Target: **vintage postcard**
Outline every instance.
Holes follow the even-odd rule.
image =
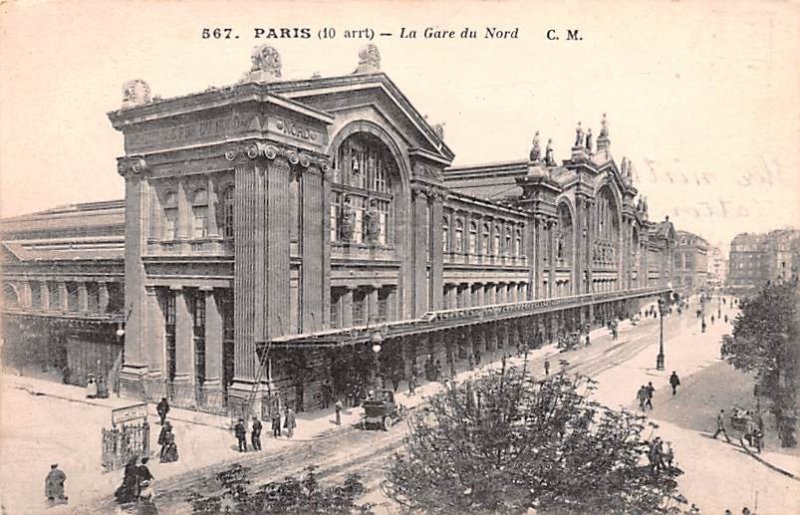
[[[605,514],[620,513],[794,514],[800,512],[800,452],[797,445],[800,398],[800,149],[800,4],[793,1],[440,1],[8,1],[0,3],[0,360],[0,512],[4,514],[419,513]]]

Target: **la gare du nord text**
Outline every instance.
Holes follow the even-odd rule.
[[[427,27],[423,30],[411,29],[402,26],[397,36],[402,39],[436,39],[477,38],[479,33],[478,29],[465,28],[459,32],[452,30],[443,29],[432,27]],[[311,28],[254,28],[254,39],[309,39],[312,35]],[[516,27],[512,29],[504,29],[496,27],[487,27],[482,30],[484,39],[518,39],[520,30]],[[372,40],[377,32],[370,28],[361,29],[346,29],[341,33],[344,38]],[[329,38],[335,37],[336,31],[331,28],[326,28],[319,31],[320,37]],[[383,36],[391,36],[395,34],[387,32],[379,32]]]

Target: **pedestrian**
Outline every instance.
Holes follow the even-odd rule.
[[[669,379],[669,382],[672,388],[672,392],[673,396],[676,395],[677,388],[681,383],[676,371],[673,371]]]
[[[253,417],[251,432],[251,441],[254,451],[261,451],[261,438],[262,424],[258,417]]]
[[[393,392],[396,393],[399,387],[400,382],[402,379],[402,371],[399,367],[395,367],[392,371],[391,375],[392,387]]]
[[[585,337],[585,346],[589,347],[591,343],[590,340],[590,335],[587,333]]]
[[[244,419],[240,418],[235,426],[234,430],[238,443],[238,448],[239,452],[247,452],[246,429]]]
[[[414,396],[417,385],[417,379],[416,370],[412,368],[411,375],[408,385],[409,391],[409,396]]]
[[[167,443],[167,439],[168,435],[172,432],[172,427],[170,422],[166,421],[163,425],[158,438],[158,444],[161,445],[160,458],[164,459],[163,458],[165,451],[165,447]]]
[[[162,426],[165,424],[165,421],[170,408],[169,404],[166,397],[162,397],[162,398],[157,405],[156,410],[160,418],[160,422]]]
[[[337,400],[334,406],[335,412],[335,421],[336,425],[341,425],[341,414],[343,410],[343,405],[340,399],[337,399]]]
[[[475,361],[474,354],[470,354],[468,357],[468,368],[469,370],[473,370],[475,366]]]
[[[284,426],[287,430],[287,436],[292,439],[294,431],[296,427],[296,417],[294,411],[287,405],[285,412],[285,421]]]
[[[51,469],[47,475],[45,481],[45,495],[49,505],[51,507],[58,504],[66,504],[69,498],[65,495],[64,484],[66,480],[66,476],[64,472],[58,468],[58,464],[51,464]]]
[[[165,442],[160,459],[160,462],[165,463],[170,463],[178,461],[178,451],[177,446],[175,440],[175,435],[171,431],[167,433],[165,438]]]
[[[637,399],[639,403],[640,410],[645,411],[645,406],[647,399],[647,387],[643,384],[637,392]]]
[[[704,319],[701,323],[701,332],[704,333],[706,332],[707,325]]]
[[[726,323],[728,323],[729,319],[727,314],[725,314],[723,319],[724,319],[725,324]]]
[[[715,321],[715,319],[714,315],[711,315],[710,318],[712,325]]]
[[[475,353],[475,366],[478,367],[479,367],[481,363],[481,359],[482,355],[480,351],[481,350],[476,350]]]
[[[136,468],[136,497],[138,498],[142,489],[144,482],[152,482],[154,479],[147,465],[149,458],[145,456],[140,459],[140,464]]]
[[[322,407],[323,409],[327,409],[329,407],[332,395],[332,390],[330,382],[327,378],[322,385],[322,402],[323,400]]]
[[[281,417],[279,409],[277,406],[274,406],[272,410],[271,417],[271,426],[273,433],[273,437],[281,437]]]
[[[442,367],[439,359],[436,359],[434,365],[434,380],[439,381],[442,377]]]
[[[122,484],[118,487],[115,493],[116,502],[121,504],[133,502],[137,500],[139,490],[138,485],[137,473],[138,457],[134,456],[128,462],[125,467]]]
[[[138,515],[157,515],[158,511],[155,504],[155,493],[152,480],[144,480],[141,484],[141,489],[138,498],[138,509],[137,511]]]
[[[98,392],[97,387],[97,383],[93,374],[89,374],[88,376],[86,390],[86,397],[92,399],[96,398]]]
[[[655,389],[651,382],[648,382],[648,385],[646,386],[647,396],[646,400],[646,404],[651,410],[653,409],[652,400]]]
[[[550,363],[549,358],[546,358],[544,362],[544,368],[546,376],[549,376],[550,367]]]
[[[732,443],[728,435],[725,427],[724,414],[724,409],[722,408],[717,416],[717,429],[713,436],[715,440],[721,432],[725,437],[728,443]]]

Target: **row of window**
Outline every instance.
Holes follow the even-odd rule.
[[[453,225],[453,240],[450,242],[451,230],[450,217],[444,216],[442,228],[443,252],[506,256],[524,257],[522,233],[521,227],[514,230],[506,225],[504,232],[499,224],[494,225],[494,232],[490,223],[484,223],[482,227],[481,238],[478,237],[478,223],[474,221],[470,222],[466,242],[466,251],[464,247],[464,222],[460,219],[456,219]]]
[[[352,309],[352,327],[368,325],[366,323],[379,323],[388,321],[389,308],[388,304],[392,288],[378,288],[377,313],[369,313],[368,295],[375,290],[366,286],[352,291],[351,305],[346,305],[345,298],[348,289],[342,288],[333,288],[331,292],[330,313],[330,328],[345,328],[344,309]]]
[[[207,190],[201,187],[194,190],[190,197],[191,215],[189,233],[192,239],[202,239],[208,237],[209,231],[208,211],[209,199]],[[163,215],[163,221],[161,238],[169,242],[178,238],[179,205],[177,191],[168,191],[164,194],[162,203]],[[226,239],[233,239],[234,231],[234,186],[228,186],[223,190],[220,203],[222,207],[221,230],[222,237]]]
[[[104,300],[101,294],[101,285],[97,282],[87,282],[81,283],[68,281],[64,283],[56,281],[49,281],[43,282],[33,281],[29,283],[30,297],[30,306],[27,305],[28,301],[22,298],[18,289],[9,284],[4,284],[4,305],[15,308],[28,307],[34,310],[43,310],[63,312],[113,313],[121,310],[124,295],[122,285],[117,283],[105,283],[107,299],[107,305],[102,305]],[[85,305],[82,299],[81,287],[85,287]],[[62,291],[65,295],[62,300]],[[60,288],[63,283],[64,289]]]

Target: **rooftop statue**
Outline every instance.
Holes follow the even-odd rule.
[[[150,93],[151,95],[151,90],[148,84],[144,81],[140,79],[136,79],[125,82],[123,85],[123,97],[122,108],[128,108],[146,104],[151,102]]]
[[[274,47],[267,45],[261,45],[254,48],[251,54],[251,61],[252,63],[251,72],[265,72],[276,78],[281,78],[282,74],[281,70],[282,66],[280,55]]]
[[[549,138],[546,148],[545,155],[545,166],[556,166],[556,163],[553,154],[552,142],[552,138]]]
[[[370,73],[375,73],[380,72],[380,53],[377,47],[372,44],[367,44],[359,50],[359,63],[357,68],[354,72],[354,74]]]
[[[577,147],[583,146],[584,135],[583,131],[580,120],[577,125],[576,132],[576,138],[574,146]]]
[[[586,149],[590,154],[592,150],[592,132],[590,127],[587,131],[586,136],[586,142],[585,140],[586,145]]]
[[[541,157],[541,152],[539,140],[539,131],[536,132],[532,141],[532,146],[529,157],[529,162],[538,162]]]
[[[606,113],[603,113],[601,120],[601,129],[599,137],[604,138],[608,138],[609,134],[608,128],[608,124],[607,120]]]

